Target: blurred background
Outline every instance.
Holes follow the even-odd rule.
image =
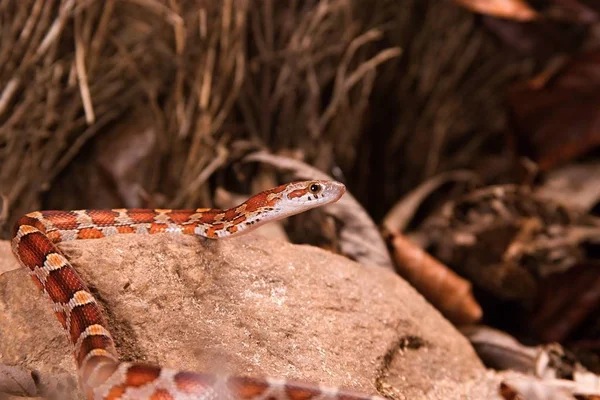
[[[363,262],[394,268],[458,326],[486,323],[532,345],[556,342],[564,346],[564,359],[576,359],[594,372],[600,372],[600,225],[597,218],[600,210],[600,0],[326,0],[322,1],[272,0],[105,0],[11,0],[0,2],[0,229],[2,239],[9,239],[15,219],[32,210],[126,207],[194,208],[231,206],[250,194],[293,179],[315,178],[316,170],[345,183],[356,202],[342,214],[332,215],[318,211],[283,223],[291,241],[316,244]],[[411,252],[426,250],[427,260],[411,266]]]

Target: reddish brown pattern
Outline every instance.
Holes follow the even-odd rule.
[[[109,226],[114,225],[116,217],[120,214],[111,210],[87,210],[86,212],[88,216],[90,216],[94,224],[101,226]]]
[[[239,225],[247,219],[246,216],[242,215],[234,219],[232,222],[235,225]]]
[[[44,234],[38,231],[34,231],[22,237],[21,238],[17,253],[22,262],[33,271],[36,266],[42,267],[47,254],[53,253],[58,251],[54,244],[47,239]]]
[[[174,400],[173,396],[171,396],[167,390],[163,389],[159,389],[154,392],[150,398],[150,400]]]
[[[45,232],[45,228],[41,222],[37,219],[27,216],[22,216],[17,222],[14,226],[13,229],[13,237],[17,235],[18,230],[20,226],[32,226],[42,232]]]
[[[120,399],[123,394],[125,393],[126,389],[126,385],[120,385],[114,387],[110,390],[108,394],[105,398],[105,400],[116,400]],[[94,397],[89,397],[92,398]]]
[[[288,198],[296,198],[304,196],[307,192],[308,194],[308,189],[300,189],[292,191],[288,194]]]
[[[133,227],[124,225],[122,226],[118,226],[117,229],[118,232],[124,234],[135,233],[135,229]]]
[[[319,395],[321,391],[317,388],[300,387],[290,384],[285,385],[285,390],[288,397],[293,400],[309,400]]]
[[[166,231],[167,226],[166,224],[158,223],[152,223],[150,228],[149,231],[150,234],[162,233]]]
[[[221,210],[218,210],[214,211],[207,211],[203,212],[200,219],[198,220],[202,223],[207,224],[211,224],[216,221],[215,220],[216,216],[221,213]]]
[[[182,224],[188,221],[191,215],[195,213],[195,210],[174,210],[174,211],[167,213],[167,214],[172,221],[177,224]]]
[[[269,388],[269,384],[266,382],[261,380],[250,378],[234,377],[229,379],[228,386],[232,393],[237,397],[234,398],[246,399],[250,399],[254,397],[259,396],[265,392]]]
[[[138,387],[144,385],[153,381],[159,377],[160,373],[160,368],[149,365],[137,364],[132,366],[127,370],[126,383],[127,386]]]
[[[46,280],[46,289],[51,298],[56,302],[62,303],[64,304],[68,302],[76,291],[86,289],[82,282],[73,269],[64,267],[59,269],[51,271]]]
[[[225,212],[224,220],[229,221],[231,221],[235,219],[238,215],[238,214],[235,208],[231,208],[233,209],[230,209]]]
[[[104,237],[104,234],[99,229],[95,228],[82,228],[81,230],[80,228],[77,237],[80,239],[95,239]]]
[[[61,241],[62,239],[62,237],[60,231],[53,231],[46,234],[47,238],[53,243],[57,243]]]
[[[42,216],[49,221],[50,221],[55,228],[61,230],[69,230],[77,228],[77,217],[75,213],[71,212],[50,210],[51,211],[43,211]]]
[[[185,234],[194,234],[195,230],[195,229],[198,225],[198,223],[191,223],[193,224],[189,224],[183,225],[183,231],[181,231]]]
[[[214,376],[207,375],[188,372],[179,372],[174,376],[174,380],[177,388],[181,391],[187,394],[201,394],[203,393],[214,384],[215,380]]]
[[[245,203],[247,206],[246,212],[253,212],[267,205],[268,203],[267,199],[269,195],[269,193],[262,193],[262,194],[255,196],[254,197],[250,199]]]
[[[57,318],[63,327],[64,328],[66,329],[66,316],[65,312],[61,311],[59,312],[55,312],[55,314]],[[36,278],[35,281],[39,282]],[[41,290],[44,287],[40,287]]]
[[[128,209],[128,215],[134,223],[149,223],[153,222],[156,214],[153,210],[145,209]]]
[[[84,360],[86,355],[92,350],[96,348],[105,349],[109,349],[112,344],[112,340],[108,337],[100,335],[92,335],[87,337],[82,341],[79,353],[76,357],[78,361],[78,365],[82,365],[83,360]]]
[[[76,343],[81,334],[88,326],[96,324],[106,326],[105,322],[98,305],[94,303],[92,303],[79,306],[74,308],[71,313],[70,324],[69,330],[72,343]]]

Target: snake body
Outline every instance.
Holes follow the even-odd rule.
[[[56,244],[67,240],[102,238],[118,234],[151,234],[163,232],[195,235],[210,239],[216,239],[245,233],[265,223],[299,213],[315,207],[337,201],[345,192],[344,184],[332,181],[306,181],[282,185],[253,196],[239,206],[227,210],[207,209],[174,210],[166,209],[131,209],[52,211],[36,211],[23,216],[15,225],[12,244],[13,253],[23,267],[27,268],[35,284],[50,298],[56,317],[64,328],[73,347],[81,387],[88,399],[190,400],[195,399],[307,399],[349,399],[360,400],[374,397],[311,385],[264,378],[228,376],[174,370],[153,365],[120,361],[116,348],[100,306],[86,285]]]

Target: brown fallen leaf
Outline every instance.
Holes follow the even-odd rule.
[[[537,162],[541,171],[547,171],[558,165],[563,164],[600,146],[600,131],[596,128],[600,122],[599,115],[597,111],[600,106],[600,51],[595,51],[576,56],[556,70],[552,76],[515,84],[508,93],[508,102],[512,131],[510,138],[516,151],[519,155],[528,157]]]
[[[388,232],[388,239],[393,251],[398,273],[408,281],[447,318],[456,325],[465,325],[474,323],[480,320],[483,313],[481,308],[471,293],[471,283],[458,275],[399,233],[393,232]]]
[[[501,18],[505,18],[520,21],[530,21],[538,18],[538,13],[533,9],[524,0],[453,0],[458,4],[474,12]]]
[[[377,265],[393,269],[393,264],[384,241],[376,225],[361,205],[350,193],[346,193],[339,201],[323,208],[324,212],[343,222],[340,233],[339,245],[343,254],[363,264],[370,265]],[[283,170],[287,170],[293,173],[295,179],[315,179],[330,180],[334,178],[303,162],[261,151],[247,155],[242,161],[247,162],[259,162],[271,165]]]

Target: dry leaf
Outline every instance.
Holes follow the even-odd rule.
[[[384,242],[377,227],[368,214],[358,202],[350,193],[346,193],[339,201],[323,208],[324,212],[333,216],[344,223],[340,233],[340,246],[343,253],[350,258],[367,265],[377,265],[393,269],[393,265]],[[243,158],[245,162],[255,161],[265,163],[282,169],[291,171],[297,179],[310,179],[333,180],[330,176],[315,168],[300,161],[276,155],[266,152],[255,152]]]
[[[540,349],[525,346],[520,343],[513,337],[502,331],[485,326],[469,326],[461,328],[461,332],[468,338],[478,355],[487,367],[499,370],[512,370],[521,372],[527,374],[533,374],[535,370],[536,359],[539,353]]]
[[[559,164],[563,164],[600,146],[600,132],[597,128],[600,121],[598,110],[600,106],[600,51],[579,55],[563,65],[550,77],[544,75],[542,80],[536,79],[514,85],[509,94],[508,100],[513,130],[511,138],[519,155],[526,156],[537,162],[541,171],[546,171]]]
[[[536,19],[538,16],[537,12],[528,5],[525,1],[519,0],[453,0],[457,3],[474,12],[489,15],[496,17],[505,18],[520,21],[530,21]]]
[[[543,400],[587,400],[596,399],[600,393],[600,389],[597,385],[599,379],[596,375],[596,382],[584,380],[580,382],[561,379],[557,379],[541,380],[537,378],[522,376],[516,376],[505,379],[502,383],[500,390],[501,395],[506,399]]]
[[[388,238],[393,249],[397,268],[401,276],[408,281],[445,316],[452,322],[457,325],[471,324],[480,321],[483,311],[471,293],[471,283],[462,278],[431,256],[418,246],[398,233],[390,232]]]
[[[544,176],[544,180],[542,184],[536,187],[534,193],[540,197],[564,204],[584,212],[589,212],[596,204],[600,202],[600,185],[597,183],[600,176],[600,160],[591,160],[584,163],[569,164],[549,172]]]
[[[399,201],[392,208],[385,216],[382,223],[382,227],[389,232],[394,231],[403,232],[413,218],[416,211],[423,201],[441,186],[449,182],[456,182],[460,181],[469,182],[477,181],[477,175],[470,171],[460,170],[458,171],[451,171],[443,173],[424,182],[405,196]]]

